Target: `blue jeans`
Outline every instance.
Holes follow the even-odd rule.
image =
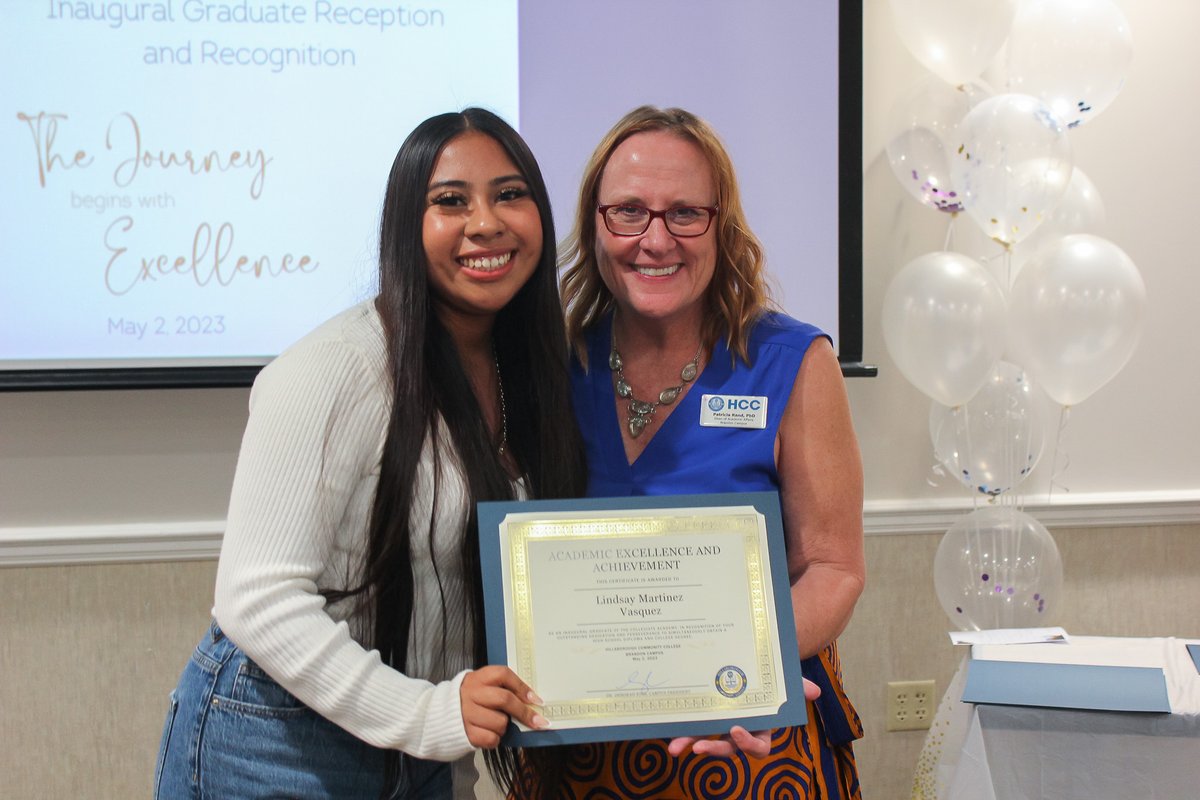
[[[155,778],[155,800],[239,800],[246,798],[379,799],[383,786],[384,751],[368,745],[301,703],[274,681],[225,636],[214,622],[195,650],[171,696],[161,742]],[[405,800],[452,798],[450,764],[412,759]]]

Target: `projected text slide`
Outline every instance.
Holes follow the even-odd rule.
[[[160,2],[73,2],[54,0],[10,0],[0,5],[0,299],[0,365],[17,366],[119,365],[132,359],[163,363],[261,363],[326,317],[373,292],[380,201],[394,153],[413,125],[431,114],[481,104],[516,124],[518,117],[517,0],[435,0],[417,5],[313,0],[290,2],[167,0]]]

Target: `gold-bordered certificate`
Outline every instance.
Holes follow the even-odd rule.
[[[724,495],[546,503],[481,504],[481,538],[495,536],[495,547],[483,547],[491,656],[499,655],[546,700],[542,712],[553,724],[552,732],[523,732],[521,744],[726,732],[733,723],[773,727],[785,707],[803,712],[803,702],[788,704],[790,687],[799,698],[798,667],[781,532],[772,538],[768,517],[777,518],[776,495]],[[766,515],[754,504],[771,506]]]

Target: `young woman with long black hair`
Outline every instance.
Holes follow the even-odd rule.
[[[537,163],[516,132],[491,112],[470,109],[427,119],[402,144],[389,176],[381,223],[379,296],[342,313],[299,341],[262,371],[254,386],[218,569],[212,623],[172,693],[156,778],[157,798],[330,797],[470,797],[475,777],[471,757],[477,748],[489,748],[489,768],[503,782],[513,776],[513,754],[494,750],[511,717],[536,728],[546,725],[530,687],[506,667],[485,666],[476,501],[577,496],[585,489],[583,450],[572,412],[549,200]]]

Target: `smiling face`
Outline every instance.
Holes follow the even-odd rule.
[[[535,271],[542,252],[543,238],[540,214],[525,179],[501,145],[485,134],[469,130],[449,141],[439,154],[429,181],[423,225],[423,243],[428,265],[428,276],[439,317],[449,328],[469,320],[490,319],[514,297]]]
[[[715,272],[717,258],[716,219],[705,234],[697,237],[672,237],[661,218],[654,218],[643,235],[620,236],[610,233],[597,213],[596,254],[600,275],[622,312],[648,319],[673,322],[679,320],[700,323],[704,309],[703,297]],[[711,169],[699,146],[669,132],[653,131],[635,134],[621,143],[613,152],[604,169],[598,190],[598,204],[632,203],[657,211],[679,206],[717,206],[716,186]]]

